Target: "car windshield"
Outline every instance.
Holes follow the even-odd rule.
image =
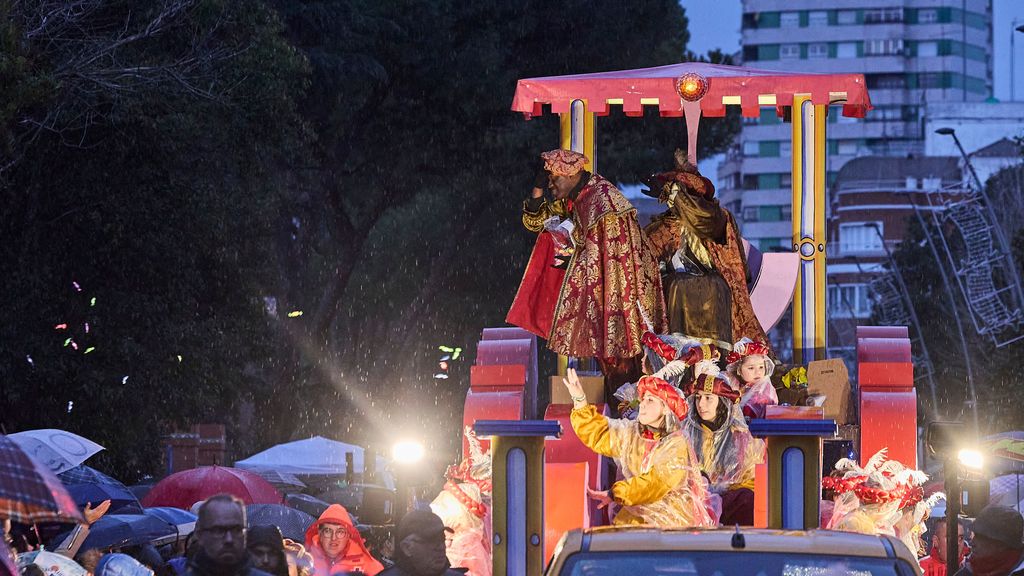
[[[778,553],[674,551],[623,552],[595,552],[577,553],[568,558],[561,572],[563,576],[661,575],[720,576],[828,576],[845,575],[868,576],[908,576],[916,573],[905,561],[891,558],[872,558],[829,555]]]

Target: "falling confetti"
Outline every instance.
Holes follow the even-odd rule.
[[[69,346],[72,342],[72,338],[68,337],[64,342],[63,346],[65,347]]]
[[[69,401],[67,407],[67,413],[71,413],[71,412],[73,408],[73,401]]]
[[[181,355],[177,355],[176,357],[179,363],[183,362],[182,361],[182,357]]]
[[[299,317],[303,315],[303,311],[297,310],[298,311],[293,311],[288,313],[287,316],[291,318]]]
[[[89,333],[90,331],[90,326],[88,322],[85,322],[84,325],[84,329],[85,333]]]
[[[434,377],[436,379],[447,379],[450,377],[446,374],[440,373],[439,374],[435,374]]]
[[[457,360],[461,354],[462,350],[461,348],[455,348],[455,349],[452,355],[452,360]]]
[[[95,305],[97,300],[96,297],[92,297],[90,301],[90,307],[96,306]]]
[[[75,281],[73,281],[72,284],[74,288],[77,292],[81,292],[82,290],[80,284]]]
[[[125,375],[127,376],[123,376],[122,381],[121,381],[123,385],[126,384],[129,378],[129,376]]]
[[[34,362],[31,356],[32,355],[27,355],[26,358],[28,364],[34,367]]]
[[[72,340],[70,343],[71,347],[75,350],[77,351],[78,349],[78,344]]]
[[[55,330],[66,330],[68,326],[66,323],[60,323],[62,324],[58,324],[55,326]]]
[[[83,354],[88,354],[92,352],[97,348],[94,347],[88,347],[84,352]]]

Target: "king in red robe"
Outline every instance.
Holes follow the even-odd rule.
[[[542,154],[553,201],[543,197],[542,177],[523,207],[523,223],[531,231],[540,233],[507,321],[547,339],[550,350],[566,356],[597,358],[606,377],[628,364],[639,366],[638,359],[642,353],[641,336],[647,329],[641,310],[653,324],[653,331],[662,332],[666,326],[664,301],[657,259],[637,220],[635,208],[610,181],[584,170],[587,159],[581,154],[566,150],[556,150]],[[625,371],[634,372],[632,365]]]

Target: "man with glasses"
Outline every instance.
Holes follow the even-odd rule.
[[[339,504],[333,504],[327,508],[316,522],[310,526],[306,533],[305,545],[308,551],[313,557],[317,576],[329,576],[339,573],[360,573],[372,576],[383,570],[382,564],[371,556],[346,509]]]
[[[382,572],[380,576],[462,576],[466,570],[452,569],[446,554],[446,537],[451,529],[445,527],[440,517],[429,510],[412,510],[405,515],[398,526],[395,541],[394,566]]]
[[[219,494],[208,499],[199,508],[195,531],[197,549],[187,565],[186,576],[271,576],[267,573],[252,567],[246,548],[246,524],[244,503],[236,497],[228,494]]]

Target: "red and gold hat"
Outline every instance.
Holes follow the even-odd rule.
[[[732,364],[739,361],[748,356],[755,355],[761,355],[766,356],[770,355],[771,351],[770,347],[766,343],[755,341],[750,341],[745,339],[736,343],[733,350],[727,357],[727,363]]]
[[[699,392],[707,393],[722,397],[732,402],[737,402],[740,397],[740,393],[731,386],[726,379],[719,375],[705,373],[697,374],[695,379],[689,382],[686,389],[687,396],[695,394]]]
[[[677,388],[665,380],[652,376],[645,376],[640,378],[637,384],[637,398],[641,400],[648,393],[652,394],[663,401],[676,417],[680,420],[684,419],[688,411],[688,407],[684,397]]]
[[[544,164],[544,169],[556,176],[572,176],[584,170],[585,166],[588,162],[587,157],[580,153],[571,150],[559,149],[555,149],[541,154]]]

